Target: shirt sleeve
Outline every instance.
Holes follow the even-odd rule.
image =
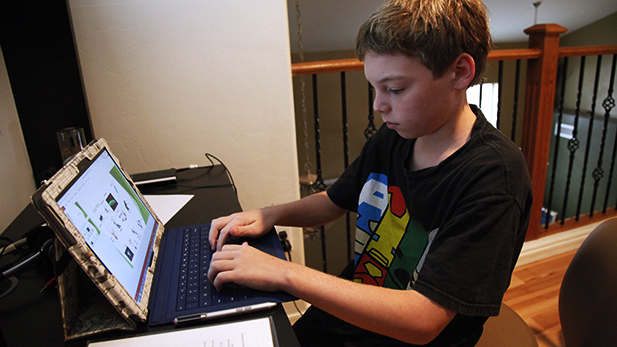
[[[498,314],[503,296],[509,284],[511,272],[518,256],[524,235],[518,232],[521,214],[513,198],[506,195],[493,195],[470,201],[471,205],[461,206],[461,214],[444,225],[443,230],[439,230],[428,252],[422,268],[414,285],[415,290],[439,303],[460,313],[471,316],[492,315]]]

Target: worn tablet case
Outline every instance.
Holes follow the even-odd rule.
[[[148,211],[152,211],[147,202],[135,187],[131,180],[121,179],[129,177],[102,138],[90,144],[73,158],[50,179],[38,189],[32,197],[32,203],[54,230],[62,247],[75,259],[58,278],[65,331],[65,339],[74,338],[118,328],[125,330],[135,329],[137,323],[146,321],[149,296],[160,242],[164,229],[162,224],[153,212],[146,218],[152,218],[153,229],[151,235],[147,235],[151,240],[146,256],[148,265],[144,266],[139,297],[139,301],[120,283],[117,277],[113,275],[89,246],[83,236],[65,212],[65,206],[60,206],[57,202],[84,173],[100,155],[110,156],[116,167],[110,174],[131,197],[135,205],[142,204]],[[96,223],[89,217],[86,217],[92,226]],[[91,289],[97,287],[98,292]],[[122,319],[118,320],[118,313]],[[78,271],[78,266],[83,272]]]

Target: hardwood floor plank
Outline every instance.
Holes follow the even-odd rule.
[[[517,267],[514,271],[510,287],[504,296],[504,302],[520,315],[535,333],[540,347],[565,347],[563,336],[559,319],[558,304],[559,290],[566,270],[576,251],[571,251],[532,263]]]

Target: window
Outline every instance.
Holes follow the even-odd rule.
[[[497,119],[498,89],[498,83],[482,83],[484,84],[474,86],[467,89],[467,99],[470,104],[475,104],[480,108],[489,122],[496,127]]]

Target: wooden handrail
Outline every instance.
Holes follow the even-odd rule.
[[[348,59],[324,60],[295,63],[291,64],[291,75],[297,76],[348,71],[355,71],[364,69],[364,63],[355,58]],[[488,57],[488,61],[513,60],[521,59],[524,60],[539,59],[542,51],[536,48],[525,48],[523,49],[497,49],[489,53]],[[581,47],[559,47],[559,57],[571,57],[589,55],[617,54],[617,46],[585,46]]]
[[[348,59],[328,60],[296,63],[292,63],[292,75],[295,76],[352,71],[362,70],[364,66],[362,62],[355,58]],[[488,56],[488,61],[517,60],[530,60],[540,58],[542,51],[539,49],[527,48],[529,49],[504,49],[491,51]],[[571,47],[563,47],[559,48],[559,57],[566,57],[590,55],[596,55],[617,54],[617,45],[611,46],[593,46]]]
[[[612,46],[592,46],[570,47],[563,47],[559,48],[559,57],[570,57],[577,56],[596,55],[600,55],[617,54],[617,44]]]
[[[489,53],[488,58],[489,61],[514,60],[523,59],[537,59],[541,56],[542,52],[540,49],[504,49],[502,50],[494,50]]]
[[[292,65],[292,75],[296,76],[338,72],[363,70],[364,64],[356,58],[351,58],[347,59],[329,60],[294,63]],[[505,49],[503,50],[495,50],[489,53],[488,58],[489,61],[511,60],[522,59],[538,59],[541,55],[541,50],[537,49]]]
[[[329,73],[347,71],[363,70],[364,64],[356,58],[347,59],[331,60],[296,63],[292,64],[292,76],[308,75],[324,73]]]

